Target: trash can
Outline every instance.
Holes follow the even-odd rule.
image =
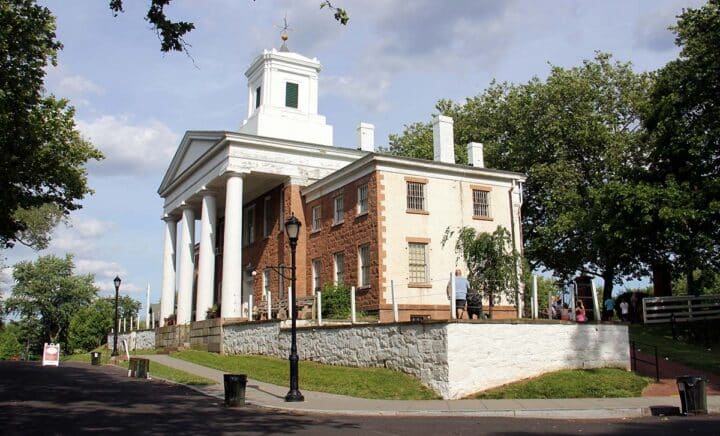
[[[100,365],[101,359],[101,353],[99,352],[92,352],[91,355],[91,365],[98,366],[96,365]]]
[[[141,358],[131,357],[128,364],[128,376],[136,378],[147,378],[149,370],[149,359]]]
[[[228,407],[245,406],[245,393],[247,380],[247,376],[244,374],[224,374],[225,404]]]
[[[701,376],[687,376],[677,377],[677,382],[683,415],[707,414],[706,380]]]

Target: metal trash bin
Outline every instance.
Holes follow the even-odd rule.
[[[707,414],[706,380],[701,376],[687,376],[677,377],[677,382],[683,415]]]
[[[91,365],[95,366],[100,365],[101,359],[101,353],[99,352],[92,352],[91,355]]]
[[[131,357],[129,361],[128,369],[129,367],[128,375],[129,377],[140,378],[147,378],[149,370],[149,359],[145,358],[141,358]]]
[[[247,376],[244,374],[224,374],[225,404],[228,407],[245,406],[245,393],[247,381]]]

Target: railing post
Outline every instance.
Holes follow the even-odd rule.
[[[657,346],[654,346],[655,361],[656,377],[656,382],[658,382],[660,381],[659,372],[659,366],[658,353]]]
[[[351,321],[354,325],[356,323],[356,319],[355,296],[355,286],[351,286]]]
[[[635,341],[631,341],[630,346],[631,344],[631,370],[634,371],[637,369],[636,366],[636,362],[635,345]]]

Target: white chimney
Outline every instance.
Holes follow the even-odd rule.
[[[467,147],[468,159],[469,164],[475,167],[480,168],[484,168],[484,162],[483,145],[482,143],[470,142]]]
[[[450,117],[440,115],[433,117],[433,136],[434,160],[442,162],[454,164],[455,163],[453,129],[453,119]]]
[[[363,151],[373,152],[375,151],[374,142],[374,124],[365,123],[361,122],[357,128],[358,136],[358,148]]]

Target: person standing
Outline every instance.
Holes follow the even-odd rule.
[[[460,269],[455,269],[455,289],[456,313],[457,319],[461,319],[465,311],[466,300],[468,291],[470,287],[468,280],[462,276],[462,273]],[[450,299],[451,285],[449,282],[448,287],[448,296]]]
[[[604,310],[605,308],[604,319],[606,321],[610,321],[613,319],[614,309],[614,301],[612,297],[608,297],[604,302]]]
[[[623,322],[627,322],[628,320],[629,305],[627,301],[623,300],[620,304],[621,314],[621,319]]]
[[[578,300],[576,307],[575,314],[576,318],[576,322],[581,323],[587,322],[586,321],[586,310],[582,301],[583,300]]]

